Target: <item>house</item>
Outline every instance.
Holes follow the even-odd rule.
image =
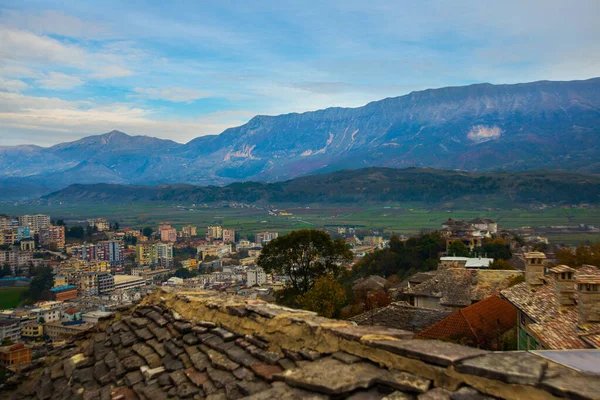
[[[479,269],[484,268],[488,268],[490,264],[494,262],[493,258],[472,257],[465,257],[448,256],[440,258],[439,269],[456,268],[462,267],[465,268],[475,268]]]
[[[405,302],[400,301],[391,303],[387,306],[370,310],[350,318],[348,320],[355,322],[359,325],[378,326],[382,326],[390,328],[406,330],[418,332],[434,324],[450,315],[453,312],[445,310],[421,308],[413,306]]]
[[[376,291],[384,289],[387,283],[386,279],[376,275],[372,275],[365,278],[360,279],[355,282],[353,286],[353,291]]]
[[[80,320],[82,319],[81,314],[82,314],[80,310],[73,307],[69,308],[63,312],[63,320],[69,321],[73,321]]]
[[[410,304],[417,307],[438,309],[455,310],[469,306],[490,296],[499,294],[501,290],[508,288],[511,279],[523,273],[515,270],[494,270],[459,268],[449,268],[436,271],[432,277],[417,285],[408,287],[404,292],[408,298]]]
[[[429,339],[434,339],[454,342],[492,350],[505,350],[505,339],[510,340],[510,333],[514,336],[516,323],[517,309],[508,302],[495,294],[463,309],[458,310],[445,318],[420,332],[416,338]]]
[[[10,346],[4,346],[0,347],[0,366],[7,368],[11,368],[15,367],[19,365],[27,364],[31,363],[32,359],[32,352],[30,348],[21,343]]]
[[[546,350],[600,348],[600,271],[596,266],[585,265],[576,269],[565,265],[560,265],[546,271],[545,254],[537,252],[526,253],[526,281],[502,291],[501,296],[517,308],[518,346],[519,350]]]

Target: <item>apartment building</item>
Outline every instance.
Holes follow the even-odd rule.
[[[246,271],[246,286],[251,287],[256,285],[260,286],[267,282],[267,276],[262,268],[251,268]]]
[[[258,245],[262,245],[267,243],[272,240],[277,238],[278,236],[278,232],[262,232],[255,235],[255,239],[254,242]]]
[[[18,217],[18,225],[22,227],[28,227],[35,231],[37,231],[42,228],[50,226],[50,216],[46,215],[39,214],[35,215],[24,215]]]
[[[50,225],[39,229],[39,236],[40,244],[46,247],[54,245],[59,249],[63,249],[65,245],[65,226],[54,226]]]
[[[235,230],[233,229],[223,229],[222,231],[222,235],[223,243],[227,244],[234,243],[235,241]]]
[[[85,244],[78,246],[74,246],[71,248],[71,252],[74,257],[81,260],[100,260],[109,262],[111,267],[118,267],[123,265],[124,261],[124,245],[122,241],[111,240],[113,241],[104,241],[94,244]]]
[[[109,231],[111,227],[110,228],[110,224],[106,219],[100,218],[95,218],[97,219],[92,219],[88,220],[88,222],[89,226],[93,228],[95,227],[99,231]]]
[[[164,228],[160,230],[161,241],[167,242],[171,242],[172,243],[177,241],[177,232],[175,228],[169,227],[168,228]]]
[[[207,236],[208,236],[212,239],[221,239],[223,234],[223,230],[221,226],[208,226],[207,231]]]
[[[113,275],[109,274],[98,274],[97,279],[98,281],[97,285],[99,294],[105,293],[114,290],[115,282]]]
[[[33,252],[14,250],[4,250],[0,252],[0,266],[5,264],[9,265],[13,274],[14,274],[16,269],[26,270],[33,261]]]
[[[197,236],[197,229],[195,226],[191,225],[185,225],[187,226],[183,226],[181,232],[181,236],[185,238],[188,238]]]
[[[5,368],[11,368],[15,367],[19,365],[23,365],[31,363],[32,359],[32,352],[30,348],[21,343],[10,346],[6,346],[0,347],[0,366],[3,366]]]

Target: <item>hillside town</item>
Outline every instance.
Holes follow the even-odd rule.
[[[275,303],[312,310],[324,316],[342,318],[357,326],[402,330],[418,339],[441,340],[488,350],[579,350],[600,348],[600,270],[591,265],[575,266],[557,265],[553,247],[540,237],[522,238],[500,227],[492,219],[478,218],[467,221],[449,219],[441,224],[439,231],[415,237],[386,237],[375,230],[359,237],[353,227],[337,227],[331,232],[322,232],[327,238],[334,237],[349,251],[348,262],[335,285],[344,285],[348,295],[328,312],[305,301],[311,290],[291,301],[288,295],[295,275],[259,266],[261,254],[281,236],[276,232],[256,232],[252,237],[241,237],[236,230],[217,225],[208,226],[201,231],[191,224],[177,227],[162,221],[155,227],[124,227],[101,218],[87,220],[85,225],[72,225],[45,215],[23,215],[16,217],[5,216],[0,219],[2,244],[0,248],[0,295],[6,297],[0,316],[0,361],[10,376],[88,332],[92,332],[125,308],[132,307],[158,290],[181,292],[215,292],[269,304]],[[386,270],[376,257],[420,249],[428,239],[438,242],[417,265],[418,270]],[[19,294],[10,305],[7,293]],[[334,294],[337,286],[326,286]],[[330,301],[317,298],[318,303]]]

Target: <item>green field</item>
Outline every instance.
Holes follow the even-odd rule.
[[[131,227],[156,226],[159,221],[167,221],[179,228],[183,225],[190,224],[197,226],[200,234],[210,224],[221,224],[225,227],[237,229],[242,236],[251,235],[259,231],[272,230],[285,233],[295,229],[308,228],[327,228],[332,229],[336,226],[345,225],[379,230],[386,233],[413,234],[423,229],[439,229],[442,222],[449,218],[471,219],[478,216],[495,219],[501,228],[516,228],[526,226],[535,227],[554,225],[576,225],[580,224],[600,226],[600,208],[578,209],[551,208],[543,209],[470,209],[466,210],[454,209],[426,209],[419,205],[405,204],[393,206],[358,206],[346,205],[325,207],[321,206],[304,207],[277,205],[277,209],[292,212],[292,216],[272,216],[263,208],[256,208],[202,207],[155,204],[98,205],[72,206],[57,205],[47,206],[3,206],[0,212],[15,215],[30,213],[39,213],[50,214],[53,219],[64,219],[72,222],[97,217],[104,217],[112,222],[118,221],[122,227]],[[578,243],[584,241],[600,240],[600,234],[580,232],[576,234],[550,234],[549,238],[559,243]]]
[[[8,288],[0,288],[0,309],[4,309],[13,308],[19,305],[23,300],[22,295],[29,289],[26,287],[12,287]]]

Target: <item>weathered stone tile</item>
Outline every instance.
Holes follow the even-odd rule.
[[[231,346],[225,349],[225,353],[229,358],[235,362],[244,366],[248,367],[253,364],[260,361],[255,357],[241,348],[237,346]]]
[[[332,357],[347,364],[351,364],[355,362],[362,361],[362,358],[345,352],[337,352],[332,354]]]
[[[244,367],[240,367],[232,372],[235,377],[240,380],[253,380],[255,376],[250,370]]]
[[[189,356],[185,353],[183,353],[178,357],[182,362],[184,364],[184,368],[189,368],[193,366],[193,364]]]
[[[164,373],[160,375],[159,376],[157,381],[160,386],[163,387],[171,385],[171,381],[172,382],[169,374],[168,373]]]
[[[431,390],[418,396],[418,400],[451,400],[450,394],[451,393],[446,390],[442,388],[435,388]]]
[[[228,383],[225,387],[225,392],[228,400],[235,400],[243,398],[244,396],[240,391],[237,385],[237,382],[230,382],[232,383]]]
[[[169,332],[166,328],[157,326],[157,325],[152,323],[147,326],[147,328],[159,342],[162,342],[171,338],[171,334]]]
[[[272,381],[274,379],[274,375],[282,373],[283,369],[278,365],[272,365],[261,363],[257,363],[250,366],[252,370],[255,374],[268,381]]]
[[[240,365],[232,361],[225,355],[214,350],[208,348],[204,351],[208,357],[212,365],[216,368],[223,370],[232,371],[240,367]]]
[[[125,376],[125,380],[128,386],[133,386],[139,382],[143,381],[143,377],[140,371],[138,369],[137,371],[133,371],[126,374]]]
[[[428,363],[444,366],[448,366],[463,360],[489,353],[490,352],[478,349],[447,342],[428,340],[376,340],[369,342],[369,345],[403,356],[419,359]]]
[[[295,351],[290,350],[285,348],[282,348],[282,352],[283,352],[285,356],[296,362],[298,361],[302,361],[304,359],[300,353]]]
[[[172,355],[176,357],[185,352],[183,348],[178,346],[172,341],[165,341],[164,344],[165,349]]]
[[[227,312],[232,315],[239,317],[244,317],[248,315],[248,311],[245,307],[244,305],[227,305],[226,308]]]
[[[122,346],[127,347],[131,346],[132,345],[137,341],[137,337],[134,333],[129,331],[130,332],[124,332],[120,333],[120,339]]]
[[[263,391],[268,390],[272,387],[270,385],[264,382],[260,381],[245,381],[243,380],[236,383],[240,393],[245,396],[247,396]]]
[[[309,392],[301,389],[291,387],[281,382],[274,382],[271,389],[260,392],[245,398],[245,400],[270,400],[274,399],[285,400],[325,400],[330,397],[321,394]]]
[[[98,361],[94,366],[94,371],[93,369],[94,377],[101,385],[105,385],[109,383],[111,380],[110,370],[104,361]]]
[[[171,372],[169,375],[175,386],[181,385],[182,384],[188,382],[186,375],[182,370],[177,370],[179,371]]]
[[[169,322],[164,317],[155,310],[153,310],[146,314],[146,317],[150,319],[160,327],[164,327]]]
[[[365,390],[361,390],[353,393],[345,399],[348,400],[380,400],[385,397],[385,395],[374,388],[375,389]]]
[[[146,327],[149,323],[149,321],[147,318],[143,318],[136,317],[129,319],[130,326],[134,326],[133,327],[138,329]]]
[[[147,328],[140,328],[142,329],[138,329],[134,330],[135,335],[144,341],[149,340],[154,338],[154,336],[151,331]]]
[[[291,360],[287,358],[280,358],[282,359],[278,360],[278,365],[284,369],[285,370],[294,369],[297,367],[295,363]]]
[[[138,370],[141,366],[145,365],[145,360],[137,355],[133,355],[124,359],[121,361],[124,368],[128,371]]]
[[[225,329],[221,328],[216,328],[211,330],[211,334],[212,333],[220,337],[225,341],[231,341],[235,339],[236,338],[235,334]]]
[[[508,352],[504,353],[492,353],[460,362],[455,367],[458,372],[499,380],[503,382],[516,384],[533,385],[537,384],[540,380],[548,364],[544,359],[527,352]]]
[[[63,366],[63,361],[59,361],[51,366],[50,369],[51,375],[51,379],[54,380],[59,378],[65,376]]]
[[[360,326],[350,325],[341,326],[337,324],[333,326],[328,326],[326,325],[322,327],[324,331],[345,339],[355,341],[360,341],[361,338],[366,335],[387,336],[399,339],[411,339],[415,336],[412,332],[384,327],[363,325]]]
[[[311,350],[304,348],[302,348],[299,352],[300,355],[305,359],[311,361],[315,361],[322,357],[323,356],[321,353]]]
[[[281,356],[277,353],[261,349],[254,346],[251,346],[246,349],[248,352],[259,359],[264,362],[272,365],[276,365]]]
[[[494,398],[483,394],[471,387],[464,386],[458,390],[450,394],[451,400],[495,400]]]
[[[169,353],[168,352],[163,359],[163,364],[165,367],[167,371],[172,372],[170,371],[175,371],[183,368],[185,366],[184,365],[181,360],[180,360]]]
[[[179,333],[184,334],[192,331],[192,324],[188,322],[178,321],[177,321],[173,323],[173,326]]]
[[[192,397],[200,392],[199,388],[195,386],[190,382],[191,383],[185,383],[181,385],[177,386],[177,395],[181,398],[188,398]]]
[[[424,393],[428,390],[431,384],[430,380],[411,374],[411,373],[395,370],[385,371],[387,370],[381,370],[381,375],[375,380],[379,383],[393,388],[394,389],[406,392]]]
[[[269,342],[253,335],[245,335],[244,339],[248,342],[262,349],[267,349],[269,345]]]
[[[210,363],[207,356],[203,353],[201,351],[190,356],[190,359],[195,368],[200,371],[204,371]]]
[[[216,328],[216,324],[212,322],[206,321],[197,321],[196,324],[197,325],[201,327],[211,329]]]
[[[382,398],[382,400],[413,400],[414,398],[412,395],[404,393],[399,391],[396,391]]]
[[[184,372],[188,379],[198,387],[202,387],[202,386],[209,378],[207,373],[198,371],[198,370],[193,367],[184,370]]]
[[[234,375],[230,372],[217,369],[211,367],[207,367],[207,372],[213,384],[218,388],[224,388],[229,383],[235,381]]]
[[[182,338],[183,342],[187,345],[195,345],[200,342],[196,334],[192,333],[186,333]]]
[[[330,357],[306,364],[303,368],[286,371],[278,375],[289,385],[325,394],[336,395],[340,395],[351,392],[358,389],[367,389],[374,385],[377,379],[381,377],[383,373],[387,372],[370,363],[360,362],[352,364],[346,364]],[[331,374],[335,370],[335,379],[332,379]]]
[[[560,376],[546,379],[541,382],[541,387],[553,394],[557,396],[570,398],[571,399],[595,399],[600,398],[600,376],[584,375],[571,376]]]
[[[167,393],[166,393],[162,390],[158,384],[152,384],[154,385],[145,386],[142,390],[143,393],[145,397],[151,400],[167,400],[168,398]]]
[[[156,339],[154,339],[147,341],[146,344],[153,348],[154,351],[161,357],[165,357],[166,353],[166,350],[163,344],[161,343]]]

